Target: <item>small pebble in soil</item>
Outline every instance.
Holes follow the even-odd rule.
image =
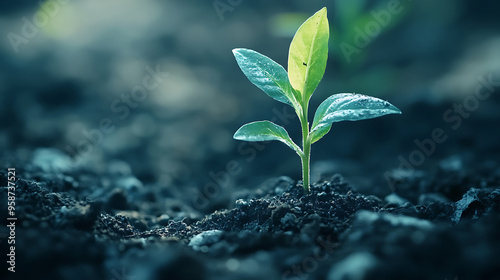
[[[223,234],[223,231],[217,230],[209,230],[201,233],[192,237],[188,245],[189,246],[193,248],[194,250],[204,252],[204,253],[208,252],[208,247],[213,244],[218,242],[221,238]]]

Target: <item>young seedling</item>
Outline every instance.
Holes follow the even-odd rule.
[[[323,8],[303,23],[295,34],[290,46],[288,60],[288,72],[280,65],[271,59],[255,51],[241,48],[232,50],[240,68],[250,81],[272,98],[293,107],[300,121],[302,129],[302,149],[295,143],[284,128],[269,121],[259,121],[246,124],[239,128],[234,135],[234,139],[246,141],[264,141],[277,140],[283,142],[297,153],[301,160],[302,166],[303,186],[306,194],[309,190],[311,145],[316,142],[329,132],[333,122],[352,121],[374,118],[389,114],[401,114],[400,110],[386,101],[377,98],[359,94],[349,93],[334,94],[321,103],[316,112],[311,127],[308,118],[308,107],[310,98],[324,75],[328,54],[329,27],[326,8]]]

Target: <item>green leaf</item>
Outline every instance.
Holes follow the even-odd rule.
[[[311,145],[319,140],[330,131],[332,125],[331,124],[329,125],[320,127],[315,130],[311,132]]]
[[[300,26],[293,39],[290,46],[288,61],[288,74],[291,85],[301,96],[301,99],[296,95],[297,99],[303,102],[307,102],[320,82],[325,71],[328,54],[328,50],[329,28],[326,8],[323,8],[308,19]]]
[[[250,81],[269,96],[278,101],[290,105],[300,112],[300,106],[292,92],[287,73],[283,67],[268,57],[252,50],[240,48],[241,49],[234,49],[233,53],[240,68]]]
[[[269,121],[258,121],[250,123],[244,125],[237,130],[233,137],[234,139],[238,140],[254,142],[259,141],[267,141],[276,140],[280,141],[284,143],[291,148],[300,155],[301,150],[291,139],[287,132],[284,128]]]
[[[388,102],[377,98],[360,94],[348,93],[342,93],[340,94],[334,94],[320,104],[315,114],[311,130],[313,142],[315,142],[314,139],[318,140],[328,132],[333,122],[348,121],[354,121],[374,118],[389,114],[401,114],[400,110]]]

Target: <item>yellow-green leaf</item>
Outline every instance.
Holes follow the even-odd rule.
[[[328,53],[329,26],[327,16],[327,11],[325,7],[313,15],[300,26],[293,39],[290,46],[288,61],[288,74],[291,85],[300,96],[295,97],[302,102],[307,102],[320,82],[325,71]]]

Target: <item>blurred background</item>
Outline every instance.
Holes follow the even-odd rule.
[[[269,98],[246,79],[233,58],[231,50],[238,47],[251,48],[270,57],[286,68],[289,45],[295,31],[304,20],[322,7],[327,6],[331,30],[329,60],[324,78],[311,101],[311,111],[331,94],[343,92],[363,93],[385,99],[403,110],[403,114],[359,123],[340,123],[323,139],[313,146],[313,179],[319,179],[322,173],[342,172],[355,181],[369,168],[378,168],[377,180],[383,181],[383,172],[388,168],[398,168],[398,155],[407,155],[414,147],[413,140],[427,138],[436,126],[450,127],[442,115],[455,104],[460,104],[482,84],[481,79],[488,81],[491,88],[498,88],[500,61],[500,4],[494,1],[432,0],[267,1],[229,0],[204,1],[154,0],[107,1],[59,0],[39,1],[22,0],[0,2],[0,118],[0,145],[3,156],[13,162],[32,161],[42,169],[65,172],[76,167],[98,173],[131,173],[141,184],[193,193],[212,182],[222,185],[221,192],[229,193],[255,187],[272,177],[285,175],[300,180],[300,160],[294,153],[281,143],[252,145],[232,139],[232,135],[242,124],[252,121],[268,119],[286,127],[293,139],[299,143],[300,132],[298,122],[291,109]],[[449,145],[437,150],[437,155],[448,156],[465,146],[452,143],[481,146],[468,138],[454,138],[450,135]],[[481,103],[476,115],[498,116],[498,108],[490,101]],[[475,135],[477,127],[464,127],[463,135]],[[374,178],[358,179],[358,183],[368,185]],[[400,128],[410,131],[404,135]]]

